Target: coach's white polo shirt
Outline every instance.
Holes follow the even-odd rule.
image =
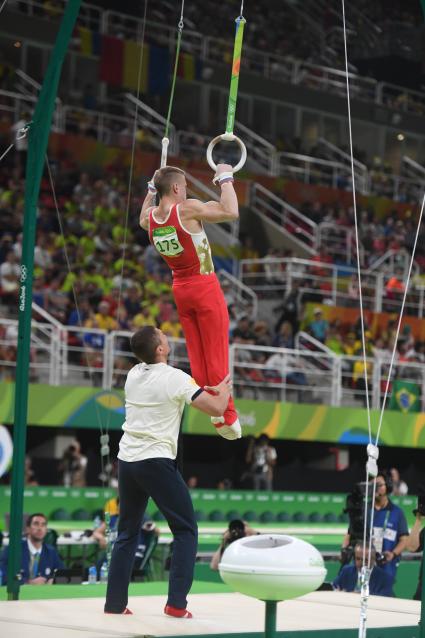
[[[124,431],[119,446],[118,458],[124,461],[131,462],[155,458],[166,458],[175,459],[177,454],[177,443],[181,418],[185,403],[190,404],[193,398],[198,395],[201,390],[194,380],[187,373],[163,363],[149,364],[140,363],[132,368],[128,374],[125,386],[125,399],[126,419],[122,427]]]

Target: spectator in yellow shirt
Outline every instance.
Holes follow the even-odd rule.
[[[136,330],[142,327],[149,325],[156,327],[156,322],[150,311],[150,307],[146,304],[142,309],[140,313],[139,313],[133,318],[132,325],[132,329]]]
[[[177,310],[173,310],[169,320],[165,321],[161,324],[160,328],[168,337],[178,338],[182,337],[182,328],[178,318]]]
[[[110,315],[110,308],[109,303],[105,301],[101,301],[98,306],[98,311],[95,315],[96,320],[99,328],[105,330],[114,330],[118,329],[118,325],[116,320]]]

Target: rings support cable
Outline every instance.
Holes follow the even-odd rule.
[[[228,106],[225,133],[217,136],[211,140],[207,149],[207,162],[214,171],[218,170],[213,158],[213,151],[215,146],[222,141],[238,143],[241,153],[240,161],[232,169],[234,173],[240,170],[245,164],[247,157],[247,153],[245,145],[241,139],[234,134],[234,125],[235,121],[238,92],[240,70],[244,30],[246,21],[243,15],[243,11],[244,5],[242,0],[240,16],[236,19],[236,31],[235,35],[233,57]]]
[[[180,19],[178,25],[178,31],[175,56],[174,66],[171,89],[167,115],[164,136],[162,140],[161,162],[160,165],[161,168],[165,167],[167,163],[169,141],[169,131],[171,120],[172,109],[174,100],[175,87],[180,56],[181,43],[184,26],[184,6],[185,0],[182,0]]]

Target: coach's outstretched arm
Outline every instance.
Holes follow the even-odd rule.
[[[193,400],[191,405],[201,411],[211,416],[215,417],[222,416],[227,406],[232,388],[232,382],[228,374],[217,386],[204,386],[203,391]]]
[[[218,417],[222,416],[228,404],[232,389],[232,382],[228,374],[223,381],[216,386],[204,386],[203,391],[198,394],[192,401],[193,406],[203,412],[213,417]],[[218,434],[228,440],[235,440],[241,438],[242,434],[241,427],[238,421],[231,425],[223,423],[215,426]]]

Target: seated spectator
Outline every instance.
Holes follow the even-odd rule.
[[[323,318],[323,313],[320,307],[316,307],[314,310],[314,318],[308,326],[308,330],[314,338],[323,343],[326,341],[327,334],[329,326],[328,321]]]
[[[144,304],[141,310],[133,319],[131,326],[132,330],[136,330],[145,326],[150,325],[156,327],[156,322],[154,318],[151,313],[151,309],[149,304]]]
[[[251,323],[247,315],[242,315],[239,319],[236,327],[233,332],[233,338],[239,338],[244,342],[251,341],[255,343],[255,334],[251,328]]]
[[[326,338],[325,345],[336,354],[340,355],[344,354],[344,348],[342,342],[342,338],[341,334],[338,330],[338,327],[335,321],[329,327],[328,333]]]
[[[89,300],[84,298],[80,298],[78,308],[74,308],[69,314],[67,322],[69,326],[80,326],[85,324],[89,317],[92,311],[90,305]]]
[[[35,513],[29,516],[26,526],[26,539],[22,540],[21,574],[22,578],[21,583],[36,585],[52,584],[55,571],[64,568],[63,563],[56,549],[52,546],[44,543],[44,539],[47,533],[47,517],[41,513]],[[0,567],[2,575],[2,585],[7,584],[8,561],[9,555],[9,546],[3,550],[0,560]]]
[[[97,327],[103,330],[117,330],[118,326],[117,322],[110,314],[110,304],[106,301],[101,301],[98,306],[98,312],[94,315],[97,323]]]
[[[177,311],[174,309],[169,319],[170,320],[165,321],[161,324],[160,329],[168,336],[175,338],[179,338],[183,336],[183,331],[179,319]]]
[[[349,592],[360,592],[361,588],[361,573],[362,565],[364,560],[368,565],[369,555],[368,547],[365,547],[362,543],[358,543],[355,547],[354,552],[354,564],[344,565],[333,582],[332,585],[335,590]],[[385,571],[380,567],[376,565],[376,551],[372,549],[371,559],[370,564],[372,569],[369,582],[369,591],[370,595],[375,595],[392,597],[394,594],[392,588],[393,580],[390,574]]]
[[[141,291],[139,285],[134,285],[127,289],[124,299],[124,305],[127,311],[129,319],[135,316],[140,312],[141,308]]]
[[[270,346],[272,341],[270,336],[269,327],[266,321],[258,321],[254,323],[253,331],[255,335],[255,341],[256,345],[263,346]]]
[[[288,321],[284,321],[281,325],[279,331],[275,336],[273,340],[272,345],[275,347],[293,349],[294,345],[293,331],[291,323]]]

